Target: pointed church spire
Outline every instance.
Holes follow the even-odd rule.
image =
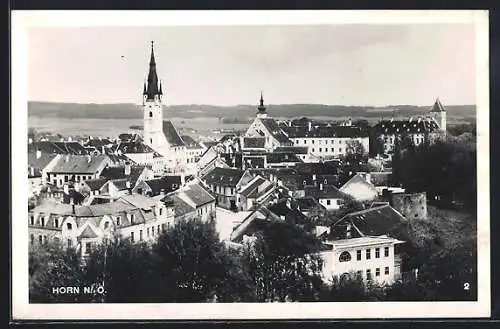
[[[159,95],[163,95],[162,90],[161,80],[160,79],[159,86]]]
[[[431,112],[445,112],[444,106],[442,104],[439,98],[440,97],[437,97],[434,104],[433,105],[431,109]]]
[[[147,95],[147,100],[154,100],[156,95],[160,95],[158,84],[158,78],[156,70],[156,65],[154,53],[154,43],[155,42],[151,41],[151,54],[149,66],[149,71],[147,81],[147,86],[146,90],[145,95]]]
[[[258,111],[258,115],[261,116],[267,116],[266,109],[266,107],[264,105],[264,101],[262,92],[261,90],[260,103],[259,101]]]
[[[147,95],[147,88],[146,81],[144,81],[143,94],[143,95]]]

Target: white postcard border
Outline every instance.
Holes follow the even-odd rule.
[[[200,319],[288,319],[416,318],[443,318],[490,317],[490,290],[489,135],[489,28],[487,11],[436,11],[427,10],[411,11],[361,11],[121,11],[12,11],[12,110],[12,193],[12,317],[19,320],[95,320],[114,319],[118,320],[177,319],[195,320]],[[391,302],[335,303],[314,302],[308,303],[286,303],[176,304],[28,304],[28,271],[27,180],[26,176],[27,158],[27,101],[28,75],[27,58],[28,50],[27,30],[32,27],[107,26],[216,25],[284,25],[307,24],[354,24],[469,23],[476,25],[477,114],[478,230],[478,302]]]

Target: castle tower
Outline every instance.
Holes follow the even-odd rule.
[[[266,107],[264,106],[264,102],[263,98],[262,91],[261,92],[260,102],[258,107],[257,118],[266,118],[267,116]]]
[[[436,122],[439,126],[439,129],[444,132],[446,132],[446,124],[447,126],[446,119],[446,111],[444,107],[441,103],[439,99],[440,98],[437,98],[431,109],[430,113],[429,114]]]
[[[162,98],[162,88],[157,75],[153,41],[151,41],[151,54],[149,66],[149,71],[147,80],[144,84],[143,93],[143,101],[144,123],[143,138],[145,144],[154,148],[159,147],[165,143],[165,138],[163,132]]]

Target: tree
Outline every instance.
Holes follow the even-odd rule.
[[[159,237],[157,242],[153,246],[153,252],[156,258],[156,269],[164,283],[157,288],[158,292],[164,300],[175,302],[203,302],[217,299],[217,292],[226,281],[229,267],[232,263],[225,246],[220,240],[213,221],[204,222],[196,218],[178,222]]]
[[[150,247],[146,244],[133,244],[127,239],[121,240],[117,238],[106,242],[94,249],[87,260],[86,271],[86,275],[89,279],[93,278],[96,283],[102,284],[105,290],[104,301],[109,302],[119,303],[122,302],[154,302],[160,296],[157,296],[157,289],[161,282],[155,270],[155,259]]]
[[[322,261],[318,253],[320,244],[313,234],[304,231],[295,225],[286,221],[272,221],[265,223],[263,229],[258,233],[255,241],[245,246],[243,253],[243,265],[249,279],[249,285],[253,288],[255,300],[260,302],[287,301],[300,301],[315,300],[321,284],[320,272],[322,268]]]
[[[82,287],[89,284],[86,280],[84,271],[81,266],[81,261],[80,254],[73,248],[64,249],[59,243],[53,242],[48,243],[48,244],[29,250],[29,297],[31,303],[71,302],[75,302],[96,301],[95,296],[81,294],[63,293],[58,293],[56,289],[62,287]]]
[[[364,147],[360,141],[356,140],[351,140],[346,142],[346,154],[350,154],[363,155],[365,154],[365,151]]]

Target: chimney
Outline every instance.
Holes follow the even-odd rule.
[[[183,171],[180,176],[181,184],[181,186],[184,186],[185,184],[185,175]]]
[[[312,176],[312,180],[315,181],[316,181],[316,174],[313,174]]]
[[[308,121],[308,131],[311,131],[312,129],[312,122],[310,121]]]
[[[319,186],[320,191],[323,191],[323,185],[321,182]]]
[[[127,190],[128,188],[129,194],[132,194],[132,190],[130,181],[128,181],[127,180],[126,185]]]
[[[70,198],[70,203],[72,207],[72,214],[76,214],[75,207],[74,198]]]
[[[131,167],[130,162],[127,161],[125,164],[124,173],[127,177],[128,176],[131,174]]]
[[[41,157],[42,153],[41,151],[37,149],[36,152],[36,158],[39,159]]]

